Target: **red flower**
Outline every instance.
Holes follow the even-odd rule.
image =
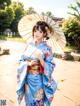
[[[51,103],[53,99],[53,97],[50,97],[49,100]]]

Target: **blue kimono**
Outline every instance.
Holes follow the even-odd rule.
[[[23,97],[25,97],[25,106],[50,106],[50,104],[52,100],[52,99],[57,87],[57,85],[55,81],[51,76],[52,73],[54,69],[55,65],[55,64],[51,62],[53,59],[53,55],[51,51],[51,48],[44,42],[41,43],[36,46],[34,43],[29,43],[26,48],[25,51],[19,60],[19,66],[17,70],[17,89],[16,93],[17,91],[18,101],[18,105],[20,106],[21,104],[21,100],[22,102]],[[33,71],[33,73],[29,73],[29,69],[27,63],[24,61],[28,59],[29,60],[36,59],[37,61],[37,59],[34,54],[34,52],[39,52],[37,51],[41,51],[42,55],[42,59],[43,58],[45,62],[45,67],[44,65],[41,69],[40,67],[41,72],[37,74],[32,74],[35,72]],[[37,70],[35,68],[35,67],[36,66],[32,67],[32,70]],[[25,86],[26,84],[26,89],[28,90],[25,90]]]

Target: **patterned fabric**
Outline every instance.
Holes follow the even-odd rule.
[[[53,98],[53,96],[56,90],[57,86],[56,82],[55,81],[51,76],[55,66],[56,65],[51,62],[53,59],[53,55],[51,51],[51,48],[47,46],[48,45],[44,42],[40,43],[39,45],[35,46],[34,43],[29,43],[29,44],[23,54],[19,60],[19,64],[20,64],[17,70],[17,91],[16,91],[18,98],[18,105],[20,106],[21,104],[21,100],[22,102],[23,97],[25,97],[25,106],[44,106],[45,103],[46,106],[50,106],[50,104]],[[35,48],[39,50],[44,54],[42,54],[42,58],[43,58],[45,62],[45,66],[44,67],[38,67],[37,67],[37,64],[36,66],[37,68],[41,68],[39,69],[40,73],[38,74],[33,74],[29,73],[29,68],[26,63],[25,60],[28,59],[36,59],[33,52],[32,54],[31,52],[32,56],[31,54],[30,56],[31,49],[30,52],[28,47],[29,47],[30,45],[33,48]],[[37,71],[34,66],[33,68],[32,66],[32,69]],[[29,53],[27,53],[27,49],[28,51]]]

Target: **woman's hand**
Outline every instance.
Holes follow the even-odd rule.
[[[38,61],[36,60],[31,60],[30,65],[29,63],[30,66],[36,64],[37,64]]]
[[[35,54],[36,58],[38,58],[42,66],[46,65],[45,64],[44,60],[43,60],[41,52],[36,52]]]
[[[32,65],[36,64],[38,62],[35,60],[29,60],[31,61],[26,60],[27,65],[31,66]]]

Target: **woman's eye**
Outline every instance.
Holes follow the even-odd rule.
[[[39,32],[42,33],[42,31]]]
[[[36,31],[37,30],[33,31],[36,32]]]

